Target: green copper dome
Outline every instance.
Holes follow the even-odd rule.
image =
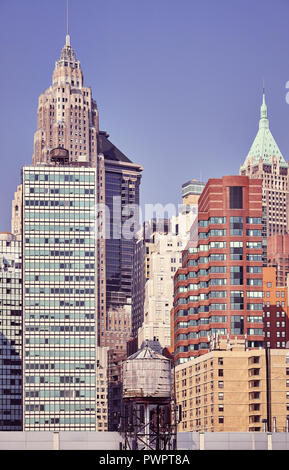
[[[280,167],[289,167],[283,156],[270,130],[269,126],[269,122],[267,110],[267,106],[265,100],[265,94],[263,90],[263,101],[261,107],[260,114],[259,129],[243,165],[242,165],[241,169],[245,168],[246,164],[250,162],[252,166],[260,164],[259,163],[260,158],[262,158],[263,163],[271,165],[271,157],[279,157]]]

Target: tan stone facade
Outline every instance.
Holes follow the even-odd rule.
[[[178,426],[178,431],[238,432],[262,431],[264,427],[263,420],[267,420],[267,430],[275,430],[282,432],[286,430],[286,416],[289,412],[289,350],[268,350],[262,349],[246,350],[243,343],[227,345],[219,345],[222,349],[211,351],[198,358],[177,366],[175,370],[176,388],[176,401],[182,408],[182,420]]]
[[[12,209],[11,228],[11,233],[12,233],[19,239],[21,238],[22,224],[22,185],[18,185],[17,188],[16,192],[14,194],[14,198],[12,202]]]
[[[75,54],[70,44],[70,39],[67,35],[65,45],[62,50],[59,60],[56,62],[52,80],[52,84],[39,98],[37,116],[37,129],[34,136],[34,147],[33,164],[47,161],[50,152],[53,148],[62,147],[66,148],[69,152],[71,161],[78,161],[80,156],[88,160],[96,161],[97,149],[97,135],[99,131],[98,122],[98,113],[96,103],[92,97],[91,88],[83,86],[83,76],[80,63],[76,58]]]

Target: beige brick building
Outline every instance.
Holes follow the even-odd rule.
[[[203,355],[198,358],[176,366],[175,373],[176,401],[181,407],[182,419],[178,426],[178,431],[238,432],[257,431],[269,430],[281,432],[285,431],[288,425],[286,416],[289,415],[289,350],[265,349],[246,350],[244,342],[231,341],[230,345],[226,340],[215,345],[215,349]]]

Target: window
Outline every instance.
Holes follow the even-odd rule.
[[[261,291],[247,291],[247,298],[262,298],[263,296],[263,292]]]
[[[253,376],[260,375],[260,369],[258,368],[252,368],[254,369],[250,369],[249,372],[249,376]]]
[[[230,217],[230,235],[237,236],[242,236],[243,234],[243,218],[241,217]]]
[[[246,230],[246,235],[248,236],[257,237],[261,237],[262,235],[262,230],[252,230],[248,229],[250,230]]]
[[[210,258],[207,258],[207,263],[209,259],[210,263],[212,261],[222,261],[226,260],[226,254],[212,254],[208,257]]]
[[[250,388],[259,387],[260,385],[260,381],[258,380],[251,380],[253,381],[249,381],[249,386]]]
[[[198,225],[201,227],[207,227],[208,225],[208,221],[206,220],[199,220]]]
[[[262,273],[262,267],[256,266],[258,267],[254,266],[247,266],[247,273]]]
[[[231,291],[230,295],[231,305],[231,309],[234,310],[243,310],[244,308],[244,295],[243,291]]]
[[[248,217],[246,219],[246,223],[249,224],[260,224],[262,223],[262,219],[261,218],[251,217],[252,218]]]
[[[242,316],[237,316],[235,315],[231,317],[231,334],[234,335],[240,335],[244,334],[244,317]]]
[[[246,257],[247,261],[262,261],[262,255],[256,254],[247,254]],[[261,270],[260,272],[262,272]]]
[[[256,286],[262,286],[262,279],[249,279],[248,277],[247,281],[247,285]]]
[[[262,242],[246,242],[246,245],[247,249],[262,249]]]
[[[243,260],[243,242],[237,241],[239,242],[230,242],[230,259],[233,260]]]
[[[226,217],[210,217],[209,219],[209,223],[212,224],[225,224],[226,222]]]
[[[210,291],[209,296],[209,298],[225,298],[227,295],[227,291],[223,291],[220,290],[216,291]]]
[[[233,186],[229,188],[229,197],[230,209],[242,209],[243,207],[243,187],[239,186]]]
[[[263,304],[261,303],[255,303],[257,304],[253,303],[255,304],[251,303],[248,303],[247,305],[247,309],[250,310],[262,310],[263,308]]]

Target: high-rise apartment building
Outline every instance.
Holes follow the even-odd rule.
[[[262,181],[257,179],[251,179],[246,176],[225,176],[220,179],[209,179],[200,197],[198,207],[198,218],[192,228],[192,232],[197,231],[197,246],[189,246],[183,251],[182,266],[177,272],[175,278],[174,305],[174,332],[175,360],[177,364],[187,361],[209,350],[211,337],[224,336],[247,337],[249,347],[258,347],[263,345],[263,324],[262,313],[263,307],[262,272]]]
[[[178,426],[178,431],[237,432],[256,432],[269,431],[286,432],[288,425],[289,397],[289,349],[262,349],[249,350],[244,341],[233,338],[229,341],[222,341],[207,353],[175,368],[176,384],[176,403],[181,406],[182,414],[182,419]]]
[[[23,316],[23,380],[24,430],[97,430],[96,406],[96,377],[95,373],[97,337],[96,293],[97,273],[96,214],[95,210],[97,189],[96,170],[89,162],[68,162],[68,151],[57,149],[50,153],[50,161],[38,166],[25,166],[22,171],[23,203],[23,291],[24,295]]]
[[[240,175],[245,175],[255,179],[257,178],[262,180],[262,193],[264,213],[264,237],[274,234],[285,234],[288,230],[288,212],[287,208],[289,203],[288,166],[270,130],[267,108],[264,91],[263,93],[263,101],[261,107],[261,112],[258,132],[250,149],[244,163],[240,168]]]
[[[15,236],[7,232],[0,233],[0,431],[18,431],[22,429],[22,271],[22,264],[21,241],[16,240]]]

